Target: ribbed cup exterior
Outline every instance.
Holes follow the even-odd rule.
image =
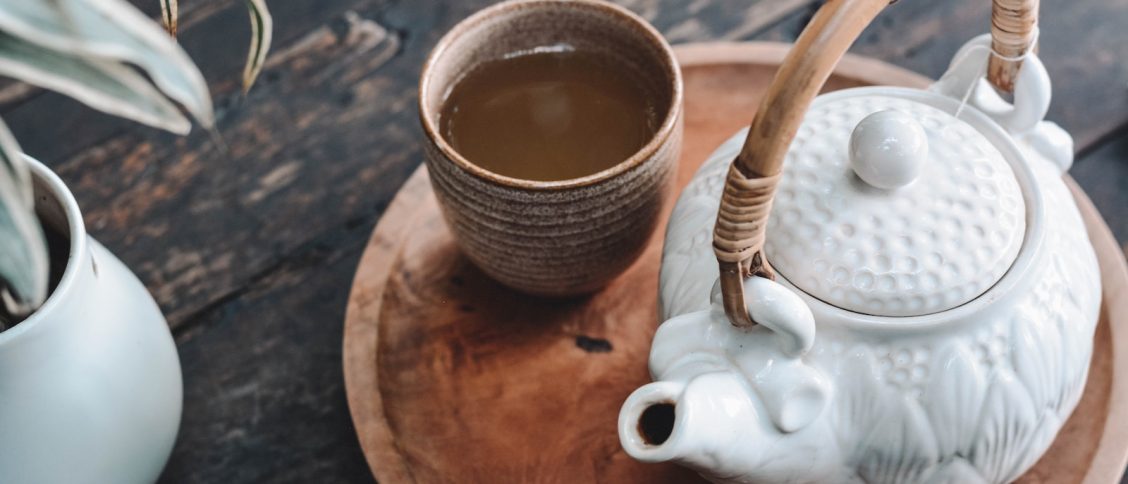
[[[512,288],[539,295],[560,296],[582,294],[599,289],[624,270],[640,255],[658,225],[666,200],[670,197],[682,140],[682,80],[672,50],[657,31],[636,15],[609,3],[587,0],[535,0],[500,3],[475,14],[454,27],[437,45],[424,66],[420,87],[420,115],[425,137],[425,153],[432,186],[448,224],[464,254],[491,277]],[[452,85],[478,64],[539,47],[563,44],[615,60],[614,66],[639,73],[640,89],[651,95],[660,124],[653,138],[633,156],[606,170],[577,179],[547,182],[514,179],[493,173],[469,162],[441,137],[438,127],[442,104]]]
[[[676,128],[653,156],[617,176],[589,185],[549,191],[508,186],[477,177],[447,160],[432,141],[426,144],[426,158],[432,185],[446,220],[465,255],[486,273],[503,284],[525,292],[544,295],[563,295],[580,294],[598,289],[627,268],[641,253],[659,222],[664,204],[669,197],[681,144],[681,123],[679,118]]]

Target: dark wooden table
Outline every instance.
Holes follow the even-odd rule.
[[[75,192],[91,234],[120,256],[150,288],[167,316],[179,347],[185,382],[184,415],[178,442],[162,482],[371,482],[346,406],[341,367],[341,335],[346,302],[358,259],[371,231],[395,192],[421,161],[416,105],[416,78],[425,55],[447,29],[488,1],[270,0],[275,19],[274,49],[259,84],[244,98],[237,85],[249,30],[242,0],[182,0],[180,40],[211,82],[221,132],[230,149],[223,153],[201,132],[181,138],[99,114],[61,96],[16,86],[0,90],[0,111],[28,151],[56,170]],[[1043,3],[1041,55],[1054,81],[1054,100],[1049,117],[1075,135],[1078,158],[1071,172],[1092,197],[1122,244],[1128,241],[1128,0],[1076,0]],[[936,77],[960,44],[989,28],[989,0],[903,0],[883,14],[851,50]],[[620,0],[653,23],[674,43],[713,40],[793,40],[820,2],[809,0]],[[155,16],[157,0],[130,0]]]

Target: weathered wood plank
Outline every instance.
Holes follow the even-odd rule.
[[[1091,150],[1076,161],[1070,172],[1075,179],[1085,190],[1108,224],[1114,235],[1121,244],[1128,258],[1128,125],[1110,136],[1107,141]]]
[[[1075,137],[1078,149],[1091,145],[1128,122],[1128,65],[1123,50],[1128,41],[1128,5],[1122,0],[1077,0],[1064,3],[1043,3],[1039,55],[1053,81],[1054,99],[1047,117],[1059,123]],[[951,57],[965,41],[990,29],[990,2],[981,0],[906,1],[890,6],[862,36],[851,52],[881,59],[935,78],[943,73]]]
[[[177,335],[185,381],[184,414],[175,450],[160,482],[164,483],[360,483],[373,481],[357,443],[345,401],[340,352],[344,313],[353,271],[371,228],[366,225],[325,233],[232,300],[200,315],[191,332]]]
[[[695,0],[688,2],[681,0],[616,0],[615,2],[630,9],[656,26],[672,44],[705,40],[738,40],[750,38],[787,17],[797,10],[811,4],[813,0],[774,0],[751,2],[744,0]]]
[[[1074,135],[1078,148],[1089,146],[1128,122],[1128,65],[1121,48],[1128,43],[1128,5],[1122,0],[1078,0],[1064,4],[1044,5],[1042,9],[1040,54],[1054,83],[1054,100],[1047,118],[1059,123]],[[883,60],[935,78],[942,74],[955,51],[967,40],[990,30],[990,2],[982,0],[905,1],[890,6],[862,36],[851,51]],[[721,1],[696,1],[680,7],[656,0],[626,0],[628,4],[658,25],[672,42],[712,39],[794,41],[820,1],[761,2],[752,7]],[[792,13],[784,15],[767,7],[785,2]]]

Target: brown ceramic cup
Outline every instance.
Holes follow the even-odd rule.
[[[641,254],[658,222],[675,174],[682,138],[682,78],[672,50],[656,30],[635,14],[608,3],[586,0],[535,0],[499,3],[462,21],[440,40],[423,67],[419,96],[420,115],[426,137],[425,152],[432,186],[448,224],[465,255],[490,276],[508,286],[532,294],[555,296],[582,294],[599,289],[624,270]],[[453,84],[477,65],[510,54],[564,43],[583,53],[589,51],[613,59],[616,66],[633,70],[647,85],[638,86],[656,96],[654,105],[661,119],[655,135],[638,152],[607,169],[584,177],[559,181],[534,181],[501,176],[467,161],[439,133],[442,105]]]

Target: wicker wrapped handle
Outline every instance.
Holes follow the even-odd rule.
[[[729,170],[714,231],[714,250],[720,266],[720,279],[725,311],[731,323],[740,327],[754,326],[744,302],[744,278],[753,275],[774,279],[774,273],[763,252],[768,217],[785,156],[808,108],[841,58],[865,27],[889,4],[890,0],[829,0],[819,10],[799,37],[778,71],[758,109],[742,148]],[[989,78],[996,87],[1005,90],[1013,89],[1013,82],[1023,55],[1029,50],[1036,34],[1037,0],[993,0],[992,30],[993,44],[996,54],[990,61]]]
[[[1022,57],[1036,48],[1039,0],[993,0],[992,15],[992,49],[995,54],[991,56],[988,65],[988,80],[999,90],[1005,92],[1013,92],[1015,79],[1022,62]]]

